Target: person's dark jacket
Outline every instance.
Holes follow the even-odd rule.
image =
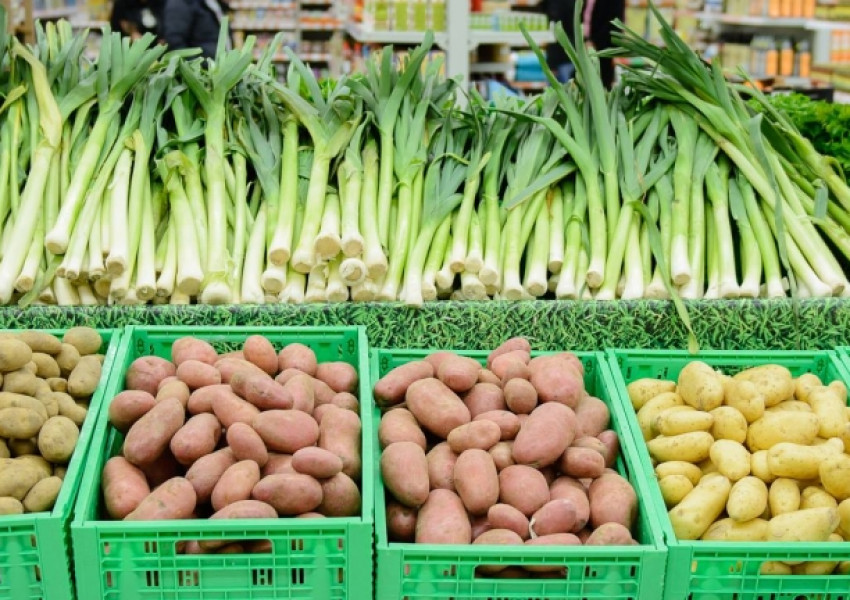
[[[113,31],[129,35],[136,33],[140,35],[151,33],[159,37],[161,31],[164,0],[115,0],[110,18],[110,26]]]
[[[204,57],[211,58],[215,56],[221,21],[205,0],[166,0],[163,18],[162,37],[171,49],[200,48]]]
[[[575,44],[573,22],[576,4],[575,0],[545,0],[547,16],[552,23],[561,23],[571,43]],[[546,46],[547,65],[554,71],[561,65],[571,62],[570,61],[564,49],[557,41]]]
[[[625,0],[596,0],[590,19],[590,38],[597,51],[602,51],[614,46],[611,33],[615,30],[612,22],[616,19],[624,20],[625,16]],[[609,88],[613,85],[614,77],[614,71],[613,58],[600,58],[600,72],[604,85]]]

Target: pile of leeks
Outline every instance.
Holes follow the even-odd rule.
[[[566,86],[554,84],[536,98],[499,96],[486,101],[443,76],[441,61],[429,58],[431,35],[399,65],[388,47],[362,73],[322,82],[293,54],[282,78],[272,63],[279,39],[256,58],[251,37],[241,49],[227,50],[222,38],[215,60],[205,62],[188,52],[168,52],[149,36],[133,41],[106,31],[96,60],[85,58],[86,33],[74,34],[68,23],[46,24],[31,47],[0,34],[0,303],[64,305],[398,301],[417,306],[428,300],[710,298],[850,295],[850,189],[833,161],[816,153],[789,121],[749,87],[729,85],[718,64],[704,64],[659,16],[666,49],[662,51],[623,27],[617,38],[623,49],[652,66],[629,68],[613,91],[602,87],[595,56],[584,48],[579,27],[575,48],[557,31],[578,70],[575,81]],[[765,104],[763,114],[747,108],[750,96]]]

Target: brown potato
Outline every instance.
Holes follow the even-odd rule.
[[[278,354],[269,340],[263,336],[259,335],[252,335],[247,337],[243,345],[243,355],[244,359],[254,364],[272,377],[278,372]]]
[[[172,381],[167,381],[163,380],[158,388],[156,396],[156,403],[166,398],[171,397],[176,398],[186,407],[188,403],[191,393],[188,385],[175,377]]]
[[[53,377],[47,379],[47,383],[52,391],[65,392],[67,391],[67,380],[62,377]]]
[[[162,358],[154,356],[144,356],[134,360],[129,367],[125,376],[125,383],[126,389],[146,391],[152,395],[156,395],[160,381],[165,378],[176,374],[176,366],[172,363]]]
[[[0,471],[0,497],[13,497],[20,501],[22,501],[31,488],[40,480],[49,476],[36,466],[19,458],[14,460],[10,460]]]
[[[183,363],[190,360],[195,360],[210,365],[214,365],[219,358],[218,354],[210,343],[192,336],[187,336],[175,340],[171,349],[171,359],[173,364],[178,367]]]
[[[293,473],[297,473],[292,466],[292,459],[293,455],[287,454],[269,453],[269,459],[265,466],[263,467],[262,472],[263,477],[274,474]]]
[[[186,473],[186,478],[193,486],[199,504],[206,504],[209,500],[216,484],[227,469],[237,462],[230,448],[223,448],[199,459],[193,463]]]
[[[157,404],[130,427],[124,442],[124,455],[129,461],[137,466],[155,461],[168,447],[171,439],[178,430],[183,426],[185,419],[185,413],[182,405],[178,399],[168,398]]]
[[[383,451],[380,460],[381,474],[386,487],[401,504],[415,508],[420,506],[428,499],[429,489],[428,464],[423,448],[412,442],[402,441],[388,445]]]
[[[357,482],[360,478],[362,466],[361,451],[361,424],[359,416],[351,411],[341,409],[329,410],[323,417],[319,431],[318,446],[338,455],[343,460],[343,472]]]
[[[403,505],[393,500],[388,500],[386,507],[387,533],[390,541],[399,542],[412,542],[414,541],[417,518],[417,510]]]
[[[394,368],[385,375],[374,385],[373,392],[376,404],[381,407],[393,406],[404,401],[409,387],[415,382],[420,380],[434,377],[434,370],[432,365],[425,361],[412,361]]]
[[[533,537],[561,533],[569,533],[575,530],[577,509],[572,500],[561,498],[552,500],[545,504],[533,514],[529,522],[529,528]]]
[[[70,395],[76,398],[88,398],[94,393],[101,379],[102,369],[102,364],[98,355],[90,355],[82,357],[68,377],[68,381],[67,388]]]
[[[222,425],[214,415],[207,413],[202,413],[192,417],[175,433],[170,442],[171,452],[180,464],[188,466],[192,464],[201,457],[212,453],[215,449],[221,436]]]
[[[2,388],[4,392],[22,394],[30,397],[35,396],[38,386],[39,379],[32,373],[28,370],[23,368],[16,371],[8,372],[4,374]]]
[[[9,338],[0,339],[0,371],[5,372],[13,371],[21,368],[32,360],[32,348],[21,339]]]
[[[41,352],[53,355],[59,351],[62,342],[58,338],[51,334],[43,331],[33,330],[21,330],[17,332],[17,339],[24,342],[31,348],[33,352]]]
[[[482,449],[473,448],[459,454],[455,464],[453,476],[454,486],[468,512],[472,515],[481,515],[486,514],[490,507],[499,502],[499,489],[500,479],[492,458],[489,453]]]
[[[315,378],[325,382],[328,386],[336,392],[356,392],[359,381],[357,370],[351,365],[345,362],[338,361],[318,363],[315,375]]]
[[[32,353],[32,361],[35,362],[37,368],[36,373],[37,376],[44,379],[61,376],[61,371],[55,359],[50,355],[43,353]]]
[[[76,366],[81,357],[79,351],[73,346],[63,343],[60,348],[60,352],[54,355],[55,360],[60,368],[60,372],[63,377],[67,377],[73,370]]]
[[[227,445],[229,446],[233,453],[234,458],[238,461],[247,460],[251,460],[257,463],[260,468],[264,467],[267,463],[269,459],[269,454],[264,442],[258,433],[248,424],[237,422],[232,425],[227,429],[226,436]]]
[[[315,406],[314,388],[311,377],[305,374],[301,374],[294,377],[287,381],[282,387],[292,399],[292,408],[307,413],[312,413]]]
[[[438,379],[444,383],[448,388],[457,393],[465,392],[471,389],[477,382],[478,376],[481,366],[476,360],[468,357],[457,356],[442,361],[436,373]]]
[[[514,441],[513,450],[513,458],[517,463],[540,467],[555,463],[574,439],[576,428],[576,419],[575,414],[568,406],[555,402],[550,402],[537,407],[522,426]]]
[[[498,384],[486,383],[477,383],[464,395],[463,400],[473,418],[480,414],[497,410],[504,410],[506,406],[504,395],[502,389]]]
[[[492,410],[473,417],[473,422],[485,420],[494,422],[500,428],[500,441],[509,441],[515,439],[520,429],[520,421],[517,415],[507,410]]]
[[[492,527],[496,529],[508,529],[513,531],[524,540],[529,538],[530,534],[529,520],[524,514],[514,507],[508,504],[498,503],[490,507],[487,514],[487,520]]]
[[[230,381],[230,386],[235,393],[261,410],[282,409],[292,409],[294,404],[293,398],[289,391],[269,377],[246,371],[235,372]]]
[[[637,497],[634,489],[628,481],[618,474],[613,472],[607,472],[591,483],[588,492],[591,510],[590,521],[594,528],[599,528],[603,523],[614,522],[619,523],[630,530],[637,515]]]
[[[353,394],[349,392],[341,392],[336,394],[331,398],[330,403],[341,408],[357,413],[360,411],[360,404],[358,398]],[[315,397],[318,403],[318,396]],[[315,382],[319,380],[314,380]]]
[[[331,477],[320,481],[323,495],[322,503],[315,510],[328,517],[347,517],[359,515],[361,510],[361,494],[357,485],[350,477],[340,472]]]
[[[294,471],[311,476],[319,480],[331,478],[342,472],[343,463],[340,457],[327,450],[317,447],[310,447],[300,448],[292,455],[291,464]]]
[[[526,379],[518,378],[514,378],[507,381],[504,388],[505,400],[508,408],[516,414],[530,414],[537,407],[538,401],[537,389]]]
[[[226,429],[238,421],[247,424],[252,424],[260,413],[259,409],[253,405],[242,399],[230,390],[219,388],[217,392],[212,394],[211,403],[212,411]]]
[[[442,442],[437,444],[427,453],[426,457],[428,465],[428,473],[430,489],[435,489],[440,488],[454,491],[455,489],[453,477],[455,464],[458,456],[453,452],[447,442]]]
[[[67,417],[73,421],[78,427],[82,425],[87,415],[88,410],[84,404],[76,402],[72,397],[65,393],[59,392],[52,392],[49,397],[57,401],[58,413],[59,415]]]
[[[489,383],[501,387],[501,379],[497,376],[491,370],[483,367],[479,373],[478,383]]]
[[[322,485],[315,479],[307,475],[295,473],[293,474],[277,474],[266,476],[256,484],[252,494],[254,498],[272,505],[280,515],[291,516],[313,511],[320,505],[323,499]]]
[[[221,358],[212,365],[220,372],[222,383],[229,383],[235,374],[241,372],[246,372],[262,376],[268,376],[266,372],[247,360],[236,358]]]
[[[427,446],[425,435],[411,412],[404,408],[395,408],[385,413],[381,418],[378,431],[378,436],[381,447],[384,448],[390,444],[399,441],[409,441],[415,443],[425,450]]]
[[[429,431],[438,436],[445,439],[454,428],[469,422],[471,418],[469,410],[456,394],[438,379],[430,378],[419,380],[410,385],[407,391],[406,398],[407,407],[422,426]]]
[[[512,465],[503,469],[498,475],[500,488],[499,501],[513,506],[529,517],[533,514],[550,500],[549,488],[546,479],[542,473],[536,469],[526,465]]]
[[[415,531],[415,542],[422,544],[470,544],[472,540],[472,530],[468,515],[459,496],[451,491],[443,489],[436,489],[431,491],[425,503],[419,511]]]
[[[38,435],[38,448],[42,457],[54,464],[64,464],[68,463],[75,449],[79,435],[79,430],[76,424],[67,417],[58,415],[47,420],[41,428]]]
[[[103,344],[103,340],[97,330],[90,327],[82,326],[76,326],[68,329],[64,332],[62,339],[62,343],[69,344],[77,348],[80,355],[86,355],[98,353]]]
[[[39,481],[31,488],[23,500],[23,505],[27,512],[34,513],[38,512],[51,511],[58,496],[63,482],[61,478],[54,476],[50,476]]]
[[[260,471],[258,465],[249,459],[232,464],[221,476],[213,489],[211,496],[211,503],[216,512],[228,505],[241,500],[246,500],[250,498],[255,485],[260,481]]]
[[[486,420],[473,421],[457,427],[450,432],[447,438],[449,445],[454,452],[459,455],[466,450],[474,448],[483,450],[487,450],[500,441],[501,434],[501,430],[497,424],[492,421]]]
[[[314,351],[308,346],[298,343],[290,343],[281,350],[278,355],[278,371],[282,372],[290,368],[295,368],[311,376],[315,376],[318,365]]]
[[[186,478],[176,477],[165,482],[154,490],[130,513],[123,519],[129,521],[152,521],[182,519],[187,519],[191,517],[196,507],[196,497],[193,486]]]
[[[143,472],[120,455],[109,459],[104,466],[102,474],[102,486],[106,510],[110,517],[117,520],[122,520],[135,509],[150,493],[150,488]]]
[[[256,415],[251,424],[263,440],[270,451],[286,453],[291,454],[302,448],[315,445],[319,438],[320,432],[319,427],[315,420],[308,414],[298,410],[270,410]]]
[[[192,390],[212,385],[216,385],[222,383],[221,374],[214,366],[194,359],[190,359],[182,362],[177,368],[177,377],[187,385]]]

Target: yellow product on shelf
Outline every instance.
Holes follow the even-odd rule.
[[[765,64],[764,73],[766,77],[774,77],[778,75],[779,59],[779,53],[776,48],[773,38],[769,38],[769,43],[766,49],[765,56]]]
[[[412,13],[412,21],[410,24],[410,29],[417,31],[422,31],[428,28],[428,8],[426,0],[411,0],[410,3],[409,9]]]
[[[797,47],[797,51],[795,56],[796,66],[795,72],[796,76],[803,78],[807,78],[811,76],[811,54],[809,48],[808,42],[802,40]]]
[[[803,18],[814,18],[816,9],[816,0],[803,0]]]
[[[779,75],[785,77],[789,77],[793,75],[794,67],[794,51],[790,40],[786,39],[782,41],[779,53]]]
[[[409,29],[409,4],[407,0],[395,0],[394,5],[394,24],[393,29],[400,31],[405,31]]]
[[[781,15],[781,0],[768,0],[768,5],[767,16],[775,18],[779,18]]]
[[[434,31],[445,31],[447,27],[446,16],[446,5],[444,0],[430,0],[431,23],[430,26]]]

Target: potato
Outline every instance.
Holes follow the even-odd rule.
[[[353,393],[344,391],[342,392],[336,392],[329,386],[325,382],[315,378],[310,378],[313,389],[314,405],[319,406],[325,404],[334,403],[335,396],[338,396],[346,398],[352,398],[356,401],[357,397]],[[359,401],[355,405],[359,407]]]
[[[837,507],[840,521],[839,526],[840,530],[845,534],[845,537],[850,534],[850,499],[847,499],[840,502]]]
[[[493,505],[488,509],[486,521],[493,529],[507,529],[513,531],[524,540],[529,538],[530,533],[529,520],[524,514],[514,507],[508,504],[498,503]],[[573,505],[573,514],[576,508]]]
[[[359,381],[357,370],[351,365],[345,362],[338,361],[320,363],[317,367],[315,378],[325,382],[328,386],[336,392],[356,392]]]
[[[630,530],[637,515],[637,498],[634,488],[627,480],[615,472],[609,471],[593,481],[588,488],[588,496],[590,503],[590,522],[594,528],[608,522],[618,522]]]
[[[776,476],[770,471],[767,458],[768,454],[768,450],[760,450],[750,455],[750,473],[768,484],[775,480]]]
[[[826,541],[839,525],[839,518],[837,508],[813,508],[812,509],[798,510],[777,515],[771,518],[768,525],[767,541],[774,542],[817,542]]]
[[[501,439],[501,430],[499,426],[492,421],[486,420],[479,421],[473,421],[457,427],[448,434],[447,441],[453,452],[459,455],[466,450],[475,448],[487,451]]]
[[[72,397],[65,393],[59,392],[52,392],[49,398],[57,400],[58,411],[59,415],[64,416],[72,420],[78,427],[82,425],[87,415],[87,406],[76,402]]]
[[[26,440],[8,440],[8,449],[14,457],[19,457],[29,455],[34,455],[38,453],[37,437]]]
[[[384,448],[390,444],[399,441],[409,441],[419,445],[424,451],[427,446],[425,435],[411,412],[405,408],[394,408],[383,415],[380,422],[378,430],[378,436],[381,447]]]
[[[655,469],[656,476],[659,480],[670,475],[684,475],[693,485],[697,485],[702,476],[702,472],[698,466],[692,463],[683,461],[673,460],[659,463]]]
[[[343,460],[343,472],[356,481],[360,479],[361,471],[361,422],[358,415],[347,410],[338,409],[329,411],[323,418],[319,430],[318,446],[335,454]]]
[[[254,364],[273,377],[278,371],[278,354],[269,340],[261,335],[251,335],[246,338],[242,350],[244,359]]]
[[[284,409],[290,409],[294,407],[295,401],[291,391],[280,385],[269,377],[246,371],[238,371],[230,378],[230,387],[236,394],[261,410]],[[312,400],[312,389],[309,394]]]
[[[193,486],[187,479],[180,477],[170,479],[154,490],[130,513],[123,519],[129,521],[152,521],[182,519],[187,519],[191,517],[196,507],[196,497]]]
[[[777,412],[784,411],[813,413],[811,406],[805,402],[789,399],[769,408],[766,409],[766,412]]]
[[[415,531],[415,542],[422,544],[470,544],[472,540],[472,533],[470,521],[465,508],[459,496],[451,491],[443,489],[435,489],[430,492],[426,501],[419,511]]]
[[[283,388],[292,399],[292,408],[307,413],[312,413],[315,407],[315,395],[312,377],[302,374],[298,374],[287,381],[283,384]]]
[[[71,373],[78,363],[81,357],[79,351],[73,346],[63,343],[60,347],[60,351],[54,355],[55,360],[60,368],[60,372],[63,377],[67,377]]]
[[[555,534],[533,538],[525,541],[525,545],[529,546],[572,545],[581,545],[582,541],[576,535],[567,533],[568,534]],[[536,572],[540,570],[548,570],[552,567],[545,566],[527,565],[526,567],[529,571]]]
[[[340,472],[333,476],[320,481],[323,495],[322,503],[315,510],[328,517],[345,517],[356,516],[360,514],[362,504],[360,491],[356,483],[344,473]]]
[[[822,484],[825,490],[839,501],[842,501],[850,498],[850,456],[841,452],[826,456],[819,465],[819,473]]]
[[[590,546],[634,545],[638,543],[633,539],[630,531],[619,523],[611,522],[602,525],[593,531],[583,545]]]
[[[62,377],[53,377],[46,380],[48,384],[52,391],[65,392],[67,391],[67,380]]]
[[[792,567],[792,574],[797,575],[818,575],[822,576],[832,574],[839,563],[839,561],[807,561]],[[838,540],[826,540],[829,541],[844,541],[838,535]]]
[[[490,368],[495,376],[499,378],[501,384],[513,379],[529,379],[532,374],[528,365],[530,360],[530,354],[524,350],[515,350],[498,356],[491,364]]]
[[[548,484],[543,474],[536,469],[526,465],[517,464],[506,467],[498,474],[499,484],[499,501],[513,506],[529,517],[550,500]],[[457,486],[457,477],[454,482]]]
[[[596,436],[608,427],[610,419],[610,412],[608,407],[601,399],[588,395],[580,399],[575,410],[577,422],[577,436]]]
[[[386,512],[387,530],[389,541],[398,542],[413,542],[415,535],[415,531],[417,519],[417,513],[416,509],[405,506],[393,500],[388,500],[386,507]]]
[[[821,445],[815,446],[806,446],[798,444],[781,442],[771,447],[767,452],[768,468],[774,476],[805,480],[818,477],[820,464],[830,456],[843,453],[843,443],[836,438]]]
[[[498,471],[500,471],[506,467],[516,463],[513,458],[513,441],[506,441],[504,442],[500,442],[493,446],[489,451],[493,459]]]
[[[569,500],[564,498],[551,500],[535,512],[532,516],[529,522],[529,529],[532,536],[534,537],[559,533],[568,533],[574,530],[576,521],[577,512],[575,504]]]
[[[473,417],[473,422],[480,421],[489,421],[494,423],[499,427],[500,433],[500,439],[497,441],[509,441],[514,439],[518,433],[520,428],[520,419],[513,413],[506,410],[494,410],[485,412]]]
[[[507,340],[489,353],[487,360],[487,367],[490,368],[494,360],[500,356],[509,352],[516,351],[523,351],[530,354],[531,350],[530,344],[526,339],[519,337],[515,337]]]
[[[501,379],[497,376],[491,370],[483,367],[479,373],[478,383],[489,383],[501,387]]]
[[[214,487],[211,496],[211,504],[217,512],[228,505],[238,501],[251,498],[253,488],[261,480],[259,466],[251,460],[243,460],[228,467]]]
[[[53,472],[53,466],[45,458],[39,455],[20,455],[13,460],[13,464],[26,464],[36,468],[39,472],[39,479],[51,476]]]
[[[277,452],[292,453],[302,448],[315,445],[319,438],[320,431],[317,422],[308,414],[298,410],[270,410],[256,415],[250,424],[261,438],[269,450]]]
[[[709,431],[714,423],[714,418],[711,413],[696,410],[688,406],[675,406],[663,410],[654,420],[652,424],[652,430],[664,436],[672,436],[697,431]]]
[[[0,438],[0,459],[10,458],[11,455],[9,447],[6,441]]]
[[[186,405],[186,408],[190,414],[194,415],[206,412],[207,413],[213,413],[212,402],[213,398],[220,395],[228,396],[231,400],[234,398],[241,400],[233,391],[230,385],[226,384],[208,386],[192,391]]]
[[[668,512],[674,532],[678,539],[688,539],[693,540],[700,539],[710,526],[721,514],[725,508],[731,488],[731,482],[722,474],[712,473],[704,476],[699,483],[680,503]]]
[[[751,453],[760,450],[768,450],[777,443],[786,442],[807,445],[812,444],[819,430],[819,419],[813,413],[794,412],[766,412],[761,418],[750,424],[747,434],[746,444]]]
[[[297,343],[291,343],[281,349],[278,355],[278,371],[282,372],[290,368],[297,369],[311,376],[315,376],[318,365],[317,359],[313,350],[309,347],[303,344]]]
[[[670,393],[675,391],[677,385],[672,381],[667,381],[650,378],[643,378],[631,382],[627,386],[627,391],[631,404],[635,411],[640,410],[648,401],[662,393]]]
[[[340,393],[334,394],[329,403],[344,409],[349,410],[355,413],[359,413],[360,409],[360,404],[358,398],[350,392],[341,392]],[[314,380],[314,391],[317,403],[319,402],[319,398],[315,389],[315,383],[319,380]]]
[[[4,437],[10,439],[28,439],[36,436],[42,427],[46,420],[40,413],[31,408],[12,407],[0,409],[0,437]]]
[[[794,380],[795,389],[794,390],[794,397],[800,401],[807,402],[809,393],[812,388],[820,386],[823,386],[823,383],[817,375],[810,373],[805,373]]]
[[[192,417],[175,433],[170,442],[171,452],[180,464],[189,466],[203,456],[210,454],[215,450],[221,435],[222,425],[214,415],[207,413],[203,413]]]
[[[574,526],[572,530],[573,533],[577,532],[584,528],[590,519],[590,504],[585,487],[578,481],[568,477],[562,476],[556,479],[550,485],[550,496],[551,500],[564,499],[569,501],[576,507],[576,517]]]
[[[499,410],[503,410],[507,407],[502,388],[498,385],[490,383],[477,383],[464,395],[463,401],[469,410],[472,418],[484,413]]]
[[[677,384],[677,391],[685,404],[704,411],[710,411],[720,406],[724,398],[723,381],[718,373],[709,365],[701,361],[690,361],[679,373]]]
[[[293,455],[287,454],[271,453],[270,451],[268,461],[262,469],[262,476],[264,477],[272,474],[291,473],[296,473],[291,463]]]
[[[108,407],[108,418],[111,425],[122,432],[127,432],[132,425],[140,418],[146,414],[156,403],[155,397],[148,392],[139,390],[126,390],[121,392],[113,398]]]
[[[756,385],[764,398],[765,406],[769,408],[789,399],[794,395],[795,389],[794,381],[789,370],[783,366],[767,364],[747,369],[736,374],[733,378],[740,381],[749,381]]]
[[[62,485],[62,479],[58,477],[52,476],[39,480],[29,491],[23,501],[23,505],[29,513],[51,511],[58,496]]]
[[[177,368],[177,377],[187,385],[192,390],[212,385],[216,385],[222,383],[221,373],[214,366],[198,360],[190,359],[182,362]]]
[[[9,338],[4,338],[0,340],[0,371],[7,372],[14,371],[21,368],[32,360],[32,348],[21,339]]]
[[[760,518],[756,518],[746,521],[737,521],[731,518],[723,518],[712,524],[700,539],[707,541],[750,542],[766,541],[768,526],[768,521]]]
[[[12,497],[0,497],[0,516],[19,514],[23,514],[24,510],[24,506],[19,499]]]
[[[504,388],[505,403],[510,410],[517,414],[530,414],[538,405],[538,392],[528,380],[519,378],[513,378],[506,382]]]
[[[658,483],[661,493],[667,507],[670,508],[678,504],[689,493],[693,490],[694,486],[692,482],[687,476],[679,474],[675,474],[659,478]]]
[[[742,444],[726,439],[721,439],[714,442],[710,448],[710,457],[713,463],[717,466],[718,472],[727,477],[730,481],[735,482],[750,474],[750,456],[747,450]]]
[[[568,406],[555,402],[550,402],[537,407],[522,426],[514,441],[513,450],[513,458],[519,464],[531,465],[539,468],[555,463],[574,439],[577,425],[575,414]]]
[[[715,440],[729,440],[740,443],[744,443],[747,435],[748,423],[744,415],[734,408],[729,406],[722,406],[713,410],[709,413],[713,419],[713,423],[710,432]]]
[[[173,364],[178,367],[183,363],[190,360],[195,360],[210,365],[214,365],[219,358],[218,354],[210,343],[192,336],[185,336],[174,341],[171,348],[171,359]]]
[[[248,424],[253,424],[260,414],[259,409],[253,405],[242,399],[233,392],[226,389],[216,388],[219,390],[211,395],[211,405],[212,411],[224,427],[228,428],[235,423],[240,422]],[[276,414],[281,411],[269,411],[265,414],[275,413]]]
[[[423,504],[429,495],[428,463],[423,448],[412,442],[401,441],[391,444],[384,449],[380,459],[381,473],[386,487],[400,503],[410,507],[417,508]]]
[[[577,360],[574,356],[566,354],[560,354],[551,356],[539,357],[533,360],[540,361],[538,368],[529,363],[531,374],[530,381],[537,391],[539,399],[542,403],[554,402],[563,404],[574,409],[585,394],[583,374],[580,363],[578,367],[574,366]]]
[[[109,459],[104,466],[102,474],[102,486],[106,510],[110,517],[117,520],[123,519],[140,505],[139,504],[150,494],[150,488],[143,472],[120,455]]]
[[[211,515],[209,519],[274,519],[278,517],[277,512],[273,507],[263,502],[249,499],[237,501],[228,505]],[[218,540],[208,539],[199,541],[200,549],[206,551],[210,551],[220,549],[228,544],[227,540]]]
[[[768,506],[768,489],[764,482],[753,476],[747,476],[735,481],[730,491],[726,507],[729,517],[738,522],[744,522],[752,520],[762,515]]]
[[[806,486],[801,493],[800,509],[827,507],[838,508],[839,505],[837,500],[823,489],[815,486]]]
[[[489,529],[481,534],[472,541],[473,545],[523,545],[523,539],[515,532],[509,529]],[[496,573],[505,569],[508,565],[483,565],[476,570],[484,574],[491,574]]]
[[[65,331],[62,338],[62,343],[73,345],[79,351],[80,355],[87,355],[97,353],[102,345],[103,341],[99,333],[93,328],[82,326],[76,326]]]
[[[69,462],[76,446],[79,435],[79,430],[76,424],[65,416],[55,416],[47,420],[42,427],[38,436],[38,446],[40,454],[47,460],[56,464],[64,464]]]
[[[818,417],[820,425],[818,435],[824,438],[839,437],[849,421],[846,409],[846,403],[829,387],[816,387],[809,392],[808,401],[814,413]]]
[[[666,409],[677,406],[682,406],[683,402],[680,395],[675,392],[663,392],[646,402],[637,413],[637,421],[645,441],[651,440],[654,436],[652,429],[652,424],[660,413]]]
[[[794,479],[779,478],[771,483],[769,490],[768,498],[770,513],[775,516],[786,513],[794,512],[800,509],[801,495],[799,487]]]
[[[234,456],[237,461],[252,460],[261,468],[265,466],[269,459],[268,451],[261,437],[251,426],[237,421],[226,430],[226,441]],[[199,415],[193,418],[198,418],[204,415]]]
[[[763,575],[792,575],[792,567],[782,562],[774,561],[764,561],[761,566],[759,573]]]
[[[373,389],[374,398],[377,405],[383,407],[393,406],[404,401],[410,386],[416,381],[433,378],[435,373],[432,365],[425,361],[412,361],[394,368],[381,378],[375,385]]]
[[[178,399],[186,408],[191,394],[189,387],[182,381],[176,378],[170,381],[163,380],[158,389],[156,396],[156,401],[158,402],[166,398],[171,397]]]
[[[419,380],[411,384],[407,391],[406,398],[407,406],[416,419],[425,429],[438,436],[445,439],[455,427],[470,422],[471,418],[469,410],[456,394],[438,379],[429,378]]]
[[[709,457],[711,448],[714,440],[709,433],[701,431],[687,433],[674,436],[660,436],[647,442],[647,447],[651,456],[658,461],[679,460],[695,463],[699,462]]]
[[[5,467],[0,468],[0,497],[13,497],[22,501],[31,488],[39,481],[47,476],[38,467],[34,465],[16,458],[14,461],[10,461]]]
[[[142,417],[131,426],[124,441],[123,451],[125,456],[129,461],[137,466],[155,461],[168,447],[171,439],[184,424],[185,416],[183,407],[178,399],[166,399],[156,405]]]
[[[68,377],[68,383],[67,388],[70,395],[76,398],[85,398],[91,396],[96,390],[101,378],[102,368],[102,363],[97,355],[88,355],[81,358]]]
[[[248,373],[264,377],[268,377],[267,373],[249,361],[242,359],[232,357],[230,358],[220,358],[212,365],[219,371],[222,383],[230,383],[233,377],[238,373]]]
[[[438,379],[444,383],[448,388],[457,393],[462,393],[471,389],[477,382],[478,376],[481,366],[477,361],[469,357],[457,356],[453,356],[440,362],[435,372]]]
[[[154,356],[145,356],[136,359],[129,365],[125,378],[125,385],[127,389],[146,391],[152,395],[156,395],[160,381],[165,378],[176,374],[176,366],[172,363],[162,358]],[[58,356],[56,361],[59,362]]]
[[[737,410],[745,419],[747,423],[751,423],[763,416],[765,409],[765,401],[763,396],[753,382],[745,380],[740,380],[732,378],[728,378],[724,380],[724,391],[725,395],[724,402],[726,406]]]
[[[7,408],[23,408],[30,409],[36,412],[44,419],[48,418],[47,409],[43,402],[33,397],[17,393],[9,392],[0,392],[0,410]]]
[[[315,447],[305,447],[295,452],[292,456],[291,464],[294,471],[311,476],[319,480],[326,479],[333,477],[342,471],[343,464],[341,458],[334,454],[321,448]]]
[[[315,479],[306,475],[295,473],[293,474],[277,474],[266,476],[256,484],[252,494],[254,498],[272,505],[280,515],[296,515],[315,510],[321,504],[323,497],[322,485]]]
[[[446,360],[451,358],[455,358],[458,356],[456,353],[449,351],[438,351],[430,354],[424,358],[425,361],[432,365],[432,366],[436,374],[438,370],[440,365]]]
[[[476,516],[486,514],[490,507],[499,502],[500,486],[500,476],[489,453],[482,449],[473,448],[464,451],[459,454],[454,466],[453,477],[454,487],[461,500],[469,513]]]
[[[602,475],[605,469],[605,459],[598,451],[590,448],[578,447],[573,446],[565,450],[560,460],[560,469],[564,474],[578,479],[583,478],[596,478]]]
[[[447,442],[441,442],[433,447],[426,455],[428,470],[428,474],[430,489],[436,489],[440,488],[455,491],[454,480],[454,469],[457,457]]]
[[[850,422],[842,431],[840,438],[844,445],[844,452],[850,454]]]

